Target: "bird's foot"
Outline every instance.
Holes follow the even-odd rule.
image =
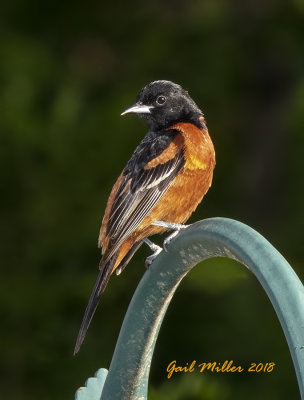
[[[180,231],[181,230],[177,230],[175,231],[166,238],[165,239],[163,243],[163,247],[166,252],[168,251],[168,246],[174,237],[176,237]]]
[[[168,249],[168,246],[172,239],[177,236],[180,231],[180,230],[184,229],[188,227],[188,225],[179,224],[175,223],[166,222],[162,221],[156,221],[151,224],[153,225],[160,226],[169,229],[173,230],[175,231],[171,234],[164,240],[163,244],[163,248],[167,253]]]
[[[149,267],[157,256],[158,256],[163,249],[162,248],[151,241],[149,239],[145,238],[143,241],[147,244],[154,253],[146,258],[145,263],[146,268],[150,268]]]

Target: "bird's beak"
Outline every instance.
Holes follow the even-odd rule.
[[[128,113],[146,114],[150,114],[153,107],[154,106],[148,106],[141,103],[137,103],[135,104],[126,110],[122,113],[121,112],[121,116],[122,116]]]

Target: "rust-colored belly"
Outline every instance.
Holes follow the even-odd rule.
[[[215,163],[215,154],[213,145],[207,130],[202,131],[192,125],[190,130],[188,124],[178,124],[174,129],[179,129],[184,138],[184,146],[186,163],[175,179],[171,186],[136,230],[136,240],[143,238],[147,236],[162,232],[167,230],[161,227],[149,225],[156,220],[161,220],[167,222],[183,223],[188,219],[195,210],[201,201],[211,185]]]

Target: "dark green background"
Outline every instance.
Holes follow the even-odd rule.
[[[148,248],[141,249],[121,276],[112,278],[78,356],[72,355],[76,335],[96,276],[99,257],[97,239],[107,197],[116,178],[146,131],[146,126],[135,116],[119,117],[120,113],[133,103],[140,88],[154,79],[171,79],[185,87],[204,112],[217,154],[217,164],[212,188],[190,221],[218,215],[237,219],[255,228],[277,247],[303,280],[304,160],[304,4],[302,0],[280,1],[238,1],[211,0],[193,1],[121,1],[53,2],[11,0],[0,5],[0,92],[1,222],[0,337],[1,399],[21,400],[73,398],[74,391],[100,367],[108,367],[120,327],[130,299],[144,271],[144,259],[149,253]],[[299,399],[298,388],[289,352],[279,323],[267,297],[254,277],[243,266],[223,260],[212,260],[195,268],[182,283],[170,306],[157,343],[150,379],[150,399]],[[251,362],[276,362],[274,372],[267,374],[185,374],[166,379],[166,367],[175,358],[178,363],[233,360],[236,365],[249,366]]]

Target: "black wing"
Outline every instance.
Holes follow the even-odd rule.
[[[115,252],[132,232],[136,229],[168,189],[176,176],[185,163],[183,149],[181,149],[174,157],[165,163],[159,164],[152,168],[146,169],[144,167],[151,159],[150,154],[144,158],[142,152],[137,153],[140,163],[131,158],[124,171],[125,178],[114,200],[107,226],[107,234],[110,238],[110,242],[108,246],[107,259],[112,256]]]

